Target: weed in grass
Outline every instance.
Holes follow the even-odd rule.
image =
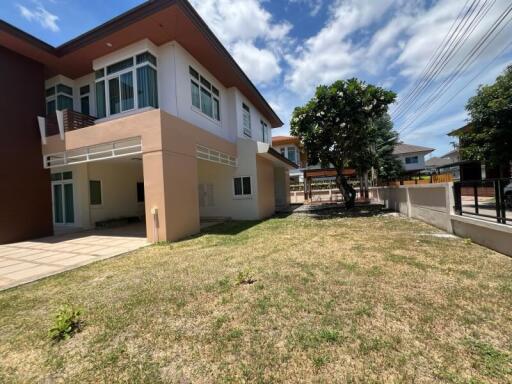
[[[512,359],[509,354],[500,351],[490,344],[476,339],[466,339],[464,343],[469,349],[477,361],[475,362],[476,368],[480,370],[486,376],[496,378],[501,378],[512,373]]]
[[[248,268],[238,272],[236,280],[238,285],[248,285],[252,284],[256,282],[256,280],[252,271]]]
[[[229,341],[237,340],[243,336],[243,331],[239,329],[236,328],[231,330],[226,334],[226,339]]]
[[[52,327],[50,328],[49,333],[50,338],[55,341],[66,340],[82,329],[83,323],[82,319],[79,317],[82,315],[83,311],[72,306],[67,304],[60,307],[57,312],[54,318],[54,322]]]
[[[324,366],[330,362],[330,360],[329,356],[325,355],[316,355],[311,358],[311,359],[314,365],[317,370]]]

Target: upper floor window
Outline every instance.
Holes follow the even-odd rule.
[[[268,127],[266,123],[262,121],[260,121],[261,125],[261,129],[262,141],[266,143],[268,140]]]
[[[80,87],[80,97],[81,113],[89,115],[90,113],[90,88],[89,84],[84,86]]]
[[[405,163],[408,164],[416,164],[420,161],[419,160],[418,156],[412,156],[410,157],[406,157],[405,159]]]
[[[210,118],[220,121],[220,95],[219,90],[193,68],[189,66],[189,72],[191,80],[191,89],[192,105]]]
[[[292,146],[287,148],[288,156],[287,155],[288,160],[293,161],[291,162],[297,163],[297,151],[295,147]]]
[[[242,103],[243,123],[243,132],[246,136],[251,137],[252,137],[251,121],[250,110],[248,106],[244,103]]]
[[[156,67],[157,63],[156,57],[147,51],[137,55],[112,64],[104,68],[95,71],[96,83],[96,94],[97,116],[100,118],[139,108],[152,107],[158,108],[157,73]]]
[[[56,85],[46,89],[46,107],[47,115],[55,112],[56,110],[73,109],[73,89],[67,85],[61,84]]]

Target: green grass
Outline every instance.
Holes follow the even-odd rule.
[[[209,228],[203,235],[173,244],[162,243],[121,257],[100,262],[0,293],[0,383],[40,382],[91,383],[103,382],[190,383],[226,383],[331,382],[370,383],[374,382],[411,383],[512,383],[512,259],[461,239],[450,239],[428,236],[438,230],[419,222],[388,215],[346,216],[326,213],[319,217],[295,215],[258,222],[234,222]],[[57,309],[65,303],[82,309],[83,329],[68,340],[54,342],[47,336]]]

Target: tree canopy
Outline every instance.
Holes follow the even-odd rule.
[[[374,122],[386,114],[388,106],[395,100],[395,93],[353,78],[348,80],[338,80],[328,87],[324,85],[317,87],[314,97],[302,107],[295,108],[291,122],[291,134],[300,137],[307,154],[309,164],[320,164],[324,167],[333,165],[337,173],[336,182],[348,208],[354,205],[355,192],[343,175],[343,171],[350,161],[357,161],[359,166],[366,167],[370,161],[363,161],[366,156],[371,156]]]
[[[460,134],[460,149],[461,157],[466,160],[479,160],[493,166],[509,167],[509,164],[512,160],[512,66],[510,66],[496,79],[495,84],[480,86],[475,96],[470,97],[465,109],[469,112],[472,128]]]

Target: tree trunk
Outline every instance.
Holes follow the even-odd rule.
[[[368,177],[369,171],[366,171],[364,174],[364,179],[363,177],[364,183],[364,196],[367,201],[369,198],[369,188]]]
[[[349,209],[355,206],[355,200],[356,192],[352,186],[348,182],[342,173],[342,169],[337,169],[336,184],[338,188],[343,196],[345,203],[345,208]]]

